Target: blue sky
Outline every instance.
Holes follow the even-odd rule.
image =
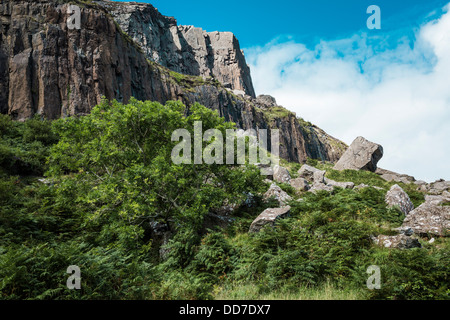
[[[320,39],[328,40],[347,36],[366,27],[367,14],[366,10],[369,5],[375,4],[382,8],[383,25],[380,33],[388,33],[405,28],[417,28],[430,12],[441,7],[446,4],[446,0],[410,0],[406,1],[394,0],[345,0],[341,1],[333,0],[280,0],[276,1],[232,0],[222,1],[200,0],[184,1],[174,0],[152,0],[143,2],[152,3],[162,14],[175,17],[180,25],[194,25],[208,31],[231,31],[237,36],[243,48],[264,44],[279,36],[292,36],[298,41],[312,45]]]
[[[450,180],[450,83],[447,78],[450,73],[450,0],[412,0],[406,1],[388,0],[358,0],[334,1],[330,0],[298,1],[203,1],[152,0],[148,2],[154,5],[162,14],[175,17],[179,24],[196,26],[208,31],[232,31],[237,37],[245,53],[257,94],[269,94],[275,97],[278,103],[295,112],[299,116],[317,125],[333,136],[349,144],[359,135],[383,145],[385,153],[378,166],[386,169],[415,176],[419,179],[431,182],[441,178]],[[368,5],[377,4],[381,9],[381,30],[369,30],[366,26]]]

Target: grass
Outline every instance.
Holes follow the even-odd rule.
[[[361,300],[366,299],[367,291],[362,288],[361,289],[347,288],[339,288],[330,281],[328,281],[321,285],[316,287],[301,286],[296,289],[288,288],[283,288],[268,293],[260,292],[258,284],[253,283],[241,284],[237,285],[233,284],[227,284],[220,287],[216,287],[213,293],[214,300]]]
[[[289,116],[294,114],[290,111],[282,107],[278,106],[277,107],[273,107],[263,111],[267,121],[270,122],[274,120],[275,119],[288,117]]]

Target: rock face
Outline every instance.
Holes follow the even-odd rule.
[[[414,206],[410,199],[408,195],[401,187],[396,184],[395,186],[394,184],[386,194],[385,199],[386,204],[390,207],[398,206],[402,212],[406,215],[415,208],[414,207]]]
[[[322,130],[312,125],[301,123],[294,113],[287,112],[282,116],[273,116],[272,108],[281,108],[267,95],[255,99],[251,83],[250,73],[236,38],[229,33],[207,33],[196,28],[177,26],[175,19],[163,16],[149,4],[124,3],[104,1],[87,2],[74,0],[70,3],[78,3],[81,10],[81,29],[69,29],[67,24],[69,4],[58,0],[19,1],[3,0],[0,4],[0,112],[18,120],[24,120],[38,114],[48,119],[88,114],[104,97],[126,103],[133,97],[139,100],[150,100],[164,103],[170,100],[180,100],[189,107],[197,102],[217,111],[227,121],[232,121],[240,129],[280,129],[280,157],[293,162],[304,162],[309,158],[336,162],[348,146],[328,135]],[[232,93],[232,89],[246,93],[238,97]]]
[[[290,212],[291,206],[286,206],[288,207],[278,208],[270,208],[263,211],[252,223],[249,230],[250,233],[259,232],[263,227],[267,225],[271,225],[273,226],[275,224],[276,220],[284,218],[288,216]]]
[[[376,171],[378,161],[382,158],[383,154],[383,150],[382,146],[369,141],[362,137],[357,137],[339,160],[334,167],[335,170],[343,170],[347,169],[358,170],[366,170],[374,172]]]
[[[177,26],[176,20],[171,17],[166,17],[161,14],[151,4],[137,3],[110,3],[106,1],[98,2],[109,9],[108,10],[123,30],[137,43],[143,48],[144,52],[149,59],[176,72],[195,76],[214,77],[227,88],[241,91],[250,96],[255,97],[250,71],[245,59],[244,54],[241,50],[237,38],[230,32],[208,32],[192,26]]]

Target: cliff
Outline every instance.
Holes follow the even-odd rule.
[[[127,4],[102,1],[97,2],[45,0],[3,0],[0,4],[0,112],[9,114],[16,120],[26,119],[37,113],[49,119],[90,113],[92,107],[99,103],[102,97],[127,102],[132,96],[140,100],[153,100],[163,103],[169,100],[181,100],[188,106],[196,101],[218,111],[220,115],[244,129],[280,128],[281,144],[280,156],[290,161],[304,162],[308,157],[336,162],[348,146],[311,124],[305,122],[266,96],[255,97],[249,70],[236,38],[230,33],[208,33],[193,27],[177,26],[175,19],[162,16],[155,8],[147,4]],[[70,4],[77,4],[81,10],[81,29],[68,29],[67,21],[71,14],[67,11]]]
[[[251,96],[255,97],[249,66],[246,63],[244,55],[235,36],[230,32],[206,32],[201,29],[190,26],[178,26],[175,18],[163,16],[151,4],[137,3],[121,3],[106,1],[96,2],[104,6],[118,23],[123,31],[127,33],[131,38],[143,48],[144,52],[149,59],[176,72],[189,75],[215,78],[226,87],[242,91]]]

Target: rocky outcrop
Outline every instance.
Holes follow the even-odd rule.
[[[311,124],[305,124],[292,113],[276,105],[275,100],[267,96],[254,98],[246,77],[249,72],[245,67],[237,42],[231,35],[219,34],[219,38],[214,40],[215,35],[211,34],[208,55],[204,60],[212,62],[201,67],[198,60],[201,55],[189,43],[193,41],[196,30],[177,26],[175,19],[162,16],[148,4],[127,4],[103,1],[98,2],[72,1],[81,8],[81,29],[69,29],[67,24],[69,3],[56,0],[21,1],[5,0],[0,3],[0,112],[10,114],[15,120],[23,120],[37,114],[49,119],[86,114],[105,97],[127,103],[132,96],[139,100],[150,100],[164,103],[169,100],[180,100],[189,107],[196,102],[215,110],[228,121],[235,122],[239,129],[280,129],[280,157],[293,162],[304,162],[309,158],[336,162],[347,146]],[[232,93],[230,88],[242,88],[247,94],[239,96]],[[134,37],[129,36],[120,26],[126,28]],[[180,52],[177,42],[183,42]],[[211,78],[205,75],[211,71]],[[176,73],[173,69],[187,74]]]
[[[356,170],[366,170],[374,172],[376,171],[378,161],[382,158],[383,154],[383,150],[382,146],[369,141],[362,137],[357,137],[335,165],[334,168],[336,170],[343,170],[347,169]]]
[[[282,219],[288,216],[290,212],[291,206],[286,206],[288,207],[276,208],[270,208],[263,211],[252,223],[249,229],[249,232],[252,233],[259,232],[264,226],[269,225],[273,226],[278,219]]]
[[[178,26],[176,20],[171,17],[166,17],[159,13],[152,5],[144,3],[126,3],[102,1],[97,2],[107,8],[110,13],[120,26],[135,42],[141,46],[148,59],[179,73],[196,76],[207,77],[214,77],[227,88],[241,91],[250,96],[255,97],[250,71],[238,41],[231,32],[208,32],[193,26]]]
[[[386,204],[390,207],[397,207],[406,215],[415,208],[414,207],[414,206],[410,199],[408,195],[401,187],[396,184],[395,186],[394,184],[386,194],[385,199]]]

